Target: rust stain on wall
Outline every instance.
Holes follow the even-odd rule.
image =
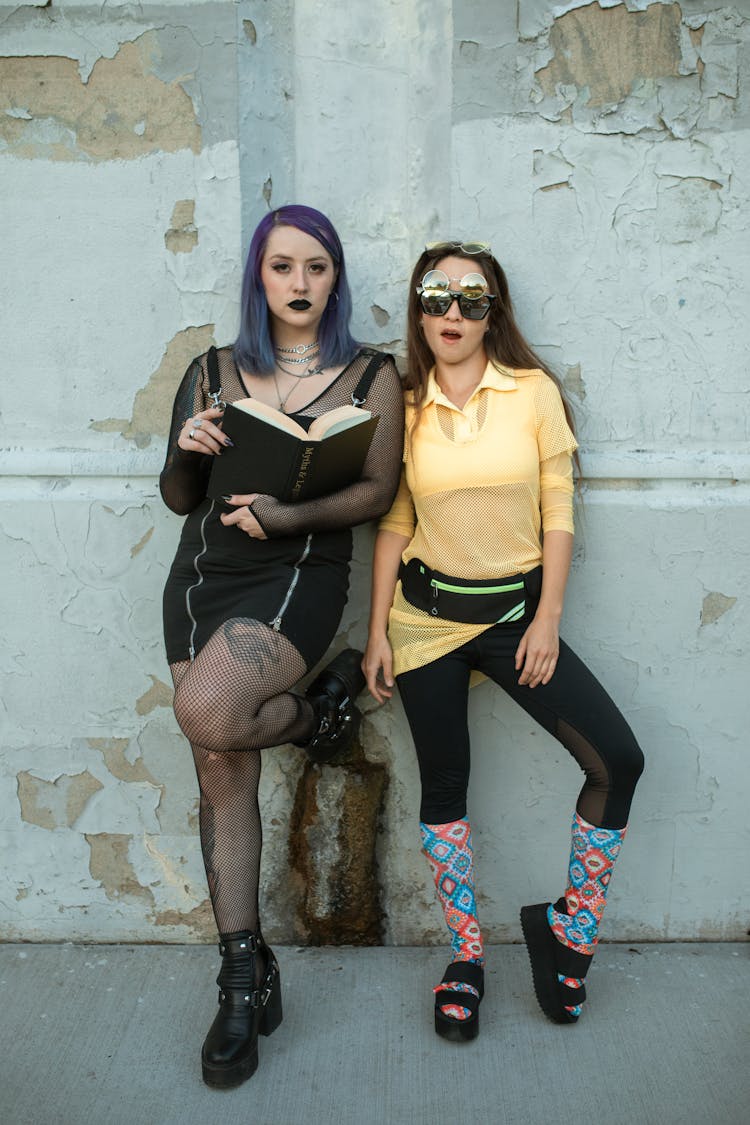
[[[155,779],[144,764],[142,757],[138,757],[132,762],[125,756],[125,752],[130,744],[130,740],[123,738],[113,738],[109,739],[86,739],[87,743],[92,749],[101,753],[107,769],[114,778],[130,783],[147,782],[160,789],[164,788]]]
[[[49,830],[71,827],[80,815],[91,797],[104,785],[87,770],[78,774],[61,776],[53,782],[36,777],[28,771],[22,771],[17,776],[17,788],[22,820]]]
[[[104,419],[90,423],[90,429],[102,432],[120,432],[123,437],[134,441],[138,448],[147,447],[154,436],[166,437],[168,433],[174,396],[181,377],[191,360],[197,355],[204,353],[213,342],[214,324],[210,323],[197,327],[189,327],[177,333],[168,344],[158,368],[151,376],[147,384],[136,393],[131,419]]]
[[[112,900],[123,898],[142,900],[153,905],[154,899],[151,889],[142,885],[139,881],[128,857],[128,852],[132,836],[123,834],[105,833],[85,834],[85,838],[90,848],[89,870],[93,879],[100,883],[107,897]]]
[[[164,236],[166,248],[173,253],[190,253],[198,242],[198,231],[194,224],[195,200],[181,200],[175,203],[170,222],[171,224]]]
[[[156,151],[172,152],[187,148],[197,153],[201,147],[201,132],[191,98],[178,82],[166,83],[150,71],[152,56],[159,50],[156,32],[147,32],[134,42],[125,43],[112,59],[100,58],[94,66],[86,84],[81,79],[76,60],[57,56],[0,57],[0,137],[14,156],[28,159],[77,160],[131,160]]]
[[[302,887],[300,925],[309,943],[315,945],[376,945],[382,943],[382,912],[376,860],[377,835],[388,779],[385,767],[368,761],[358,743],[340,764],[320,768],[308,762],[300,778],[290,821],[290,864]],[[334,768],[343,772],[343,784],[336,785],[334,801],[326,797],[326,774]],[[314,845],[321,840],[326,840],[324,849]],[[327,877],[321,878],[321,868],[327,869]]]
[[[160,680],[155,676],[149,673],[152,685],[136,702],[136,712],[140,715],[148,714],[157,707],[171,708],[173,699],[173,688]]]
[[[558,84],[589,89],[588,105],[593,106],[617,103],[627,96],[640,79],[678,75],[681,58],[680,39],[681,12],[678,4],[653,4],[642,12],[630,12],[623,6],[607,9],[592,5],[572,11],[558,18],[550,31],[549,45],[554,51],[554,59],[536,75],[545,94],[553,95]]]

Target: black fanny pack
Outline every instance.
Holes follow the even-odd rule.
[[[527,593],[539,597],[535,586],[541,586],[541,566],[526,575],[520,574],[500,579],[467,580],[453,577],[431,569],[418,558],[413,558],[406,564],[401,564],[399,571],[404,596],[409,603],[431,615],[462,623],[477,624],[495,624],[516,622],[525,615]],[[527,585],[533,575],[532,586]]]

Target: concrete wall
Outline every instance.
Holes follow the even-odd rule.
[[[0,387],[3,674],[0,767],[0,935],[13,939],[204,940],[213,934],[197,839],[195,783],[189,752],[173,720],[160,632],[160,593],[181,523],[161,506],[156,485],[173,391],[191,355],[235,334],[243,246],[265,209],[295,199],[320,207],[333,217],[346,244],[359,338],[403,352],[405,281],[425,239],[454,234],[488,239],[509,273],[520,320],[529,338],[561,371],[578,412],[585,476],[564,633],[622,705],[649,759],[609,907],[607,934],[622,940],[741,938],[747,929],[746,696],[749,531],[747,346],[749,5],[747,0],[603,3],[378,1],[365,5],[297,1],[85,7],[60,2],[20,8],[0,0],[0,171],[4,194],[0,274],[6,368]],[[361,748],[341,767],[318,770],[289,746],[264,755],[264,916],[269,938],[299,941],[443,942],[442,923],[417,846],[418,775],[398,702],[367,715]],[[578,772],[565,753],[489,684],[472,692],[473,772],[471,793],[481,913],[490,940],[516,939],[518,906],[561,893]],[[358,532],[352,588],[339,642],[364,641],[371,528]]]

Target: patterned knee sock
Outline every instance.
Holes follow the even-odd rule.
[[[548,922],[555,936],[561,943],[582,954],[593,956],[598,940],[598,930],[604,910],[613,867],[618,855],[627,830],[599,828],[588,823],[576,812],[573,820],[568,882],[564,900],[548,908]],[[582,986],[582,979],[559,975],[560,981],[574,988]],[[573,1015],[580,1015],[581,1004],[567,1009]],[[563,902],[567,908],[567,914],[562,911]]]
[[[450,933],[453,961],[471,961],[480,965],[484,963],[481,931],[477,920],[473,878],[473,854],[470,823],[465,819],[434,825],[420,823],[423,849],[428,861]],[[446,1004],[441,1011],[455,1019],[467,1019],[471,1013],[467,1008]],[[476,989],[467,984],[446,982],[434,990],[466,991],[478,995]]]

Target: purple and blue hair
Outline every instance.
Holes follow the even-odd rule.
[[[342,365],[350,361],[358,347],[349,330],[352,307],[351,296],[346,275],[343,248],[335,229],[324,214],[310,207],[294,204],[281,207],[263,217],[252,236],[242,280],[240,332],[234,346],[234,358],[240,368],[255,374],[271,374],[275,366],[273,342],[270,331],[267,302],[261,278],[261,267],[269,235],[275,226],[293,226],[316,239],[332,258],[337,275],[328,305],[322,316],[318,333],[321,365],[325,367]]]

